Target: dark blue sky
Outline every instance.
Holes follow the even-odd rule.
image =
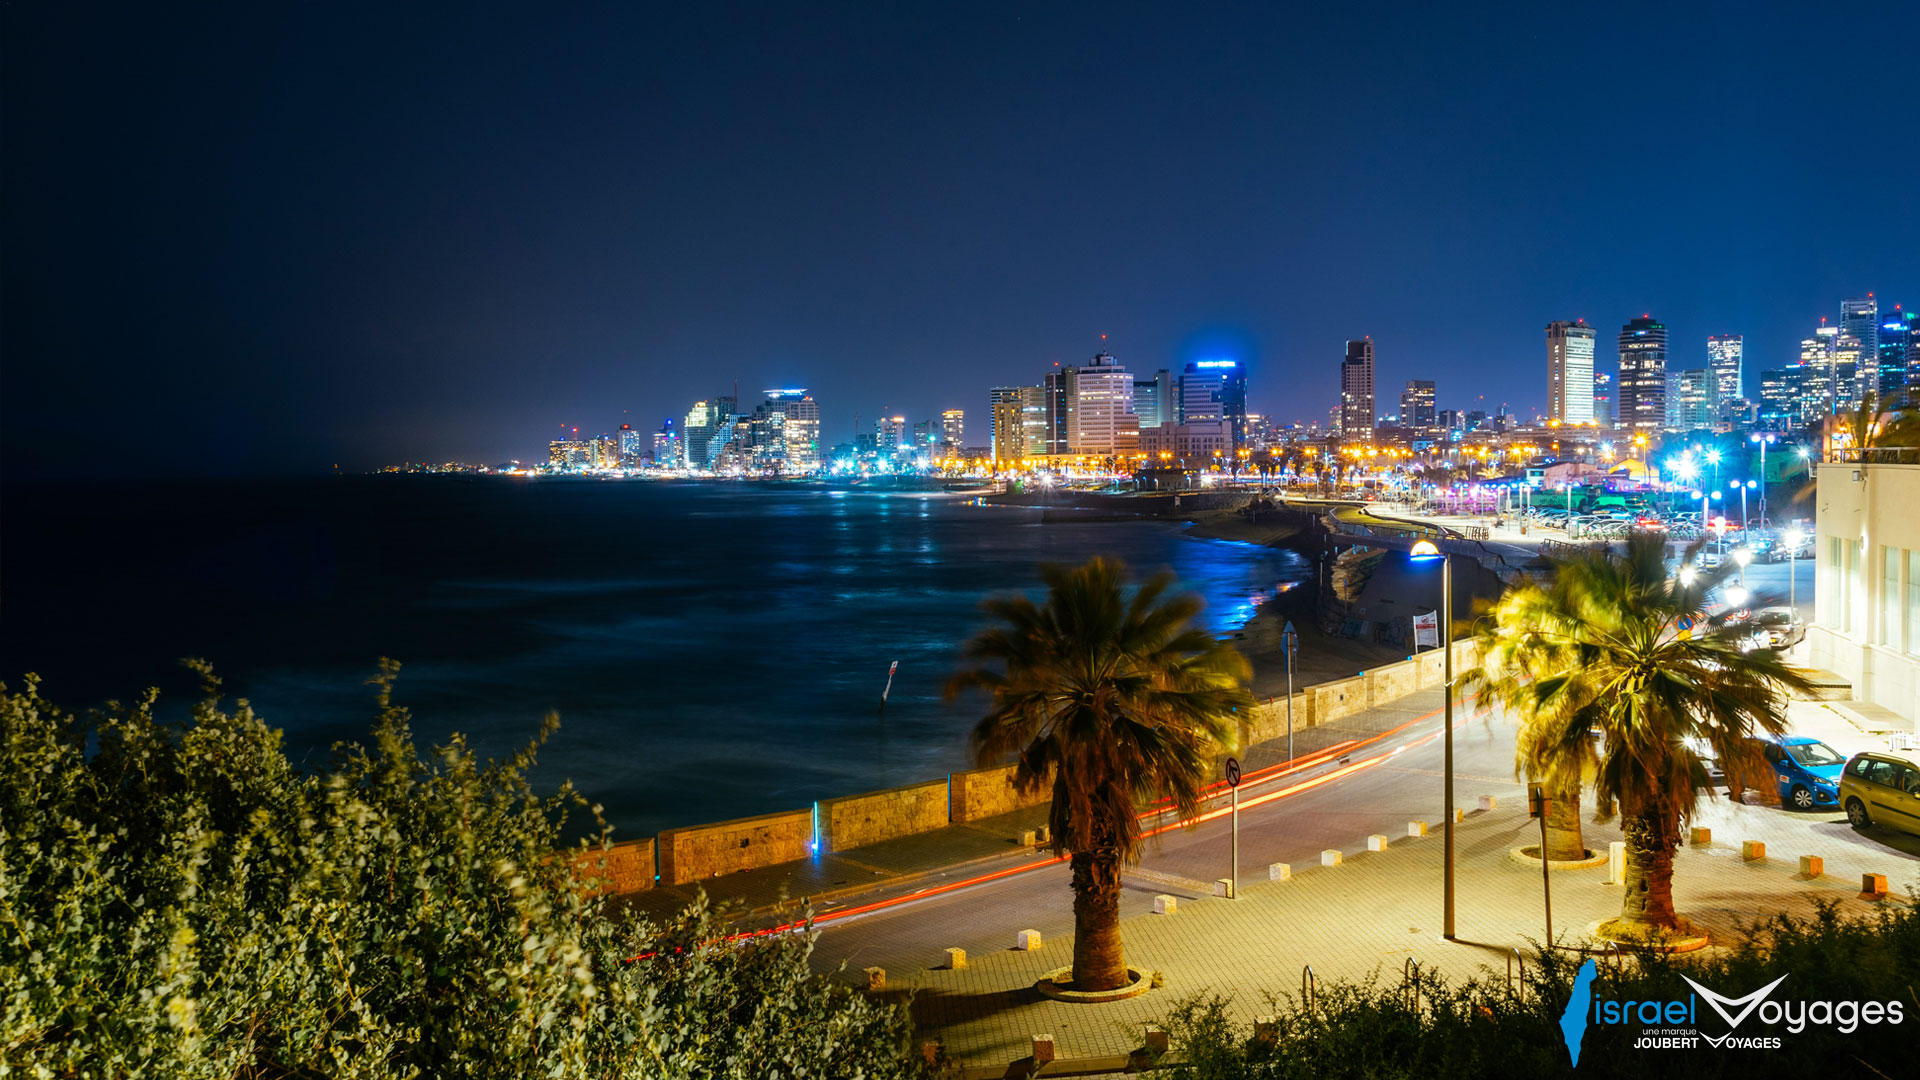
[[[1579,316],[1601,326],[1603,367],[1619,323],[1650,310],[1672,327],[1675,363],[1701,365],[1707,333],[1745,332],[1750,372],[1789,361],[1804,331],[1849,294],[1920,304],[1919,40],[1911,4],[1257,5],[1212,7],[975,3],[960,5],[599,5],[499,7],[278,3],[231,6],[14,4],[5,8],[4,301],[0,401],[7,465],[24,471],[300,471],[413,459],[537,457],[559,424],[648,426],[732,385],[813,387],[832,442],[848,438],[854,415],[966,408],[972,442],[985,442],[986,390],[1109,347],[1136,371],[1226,353],[1251,364],[1250,407],[1287,419],[1325,419],[1345,337],[1374,335],[1383,407],[1407,377],[1435,377],[1442,408],[1506,401],[1525,414],[1545,407],[1543,324]]]

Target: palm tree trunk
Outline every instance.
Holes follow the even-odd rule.
[[[1072,887],[1074,892],[1075,936],[1073,962],[1073,986],[1078,992],[1114,989],[1126,985],[1128,978],[1119,928],[1120,872],[1118,852],[1112,849],[1075,852],[1071,855]]]
[[[1580,820],[1580,792],[1577,787],[1570,790],[1551,793],[1546,800],[1546,850],[1544,857],[1550,861],[1578,861],[1587,857]]]
[[[1663,809],[1644,809],[1628,817],[1625,823],[1625,894],[1623,900],[1622,917],[1624,921],[1670,928],[1678,927],[1672,896],[1672,872],[1676,838],[1672,813]]]

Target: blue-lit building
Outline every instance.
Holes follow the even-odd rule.
[[[1916,324],[1916,315],[1897,306],[1883,318],[1878,333],[1879,389],[1883,398],[1897,393],[1906,388],[1920,389],[1920,324]]]
[[[1200,424],[1225,420],[1231,432],[1232,448],[1236,451],[1248,444],[1245,368],[1235,359],[1207,359],[1188,362],[1180,378],[1176,421],[1182,425]]]

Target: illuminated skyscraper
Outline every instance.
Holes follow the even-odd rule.
[[[1227,421],[1234,450],[1245,444],[1247,423],[1245,371],[1235,359],[1210,359],[1187,363],[1180,380],[1177,420],[1179,424],[1194,424]]]
[[[1430,380],[1409,380],[1400,398],[1400,425],[1412,431],[1417,437],[1428,438],[1434,435],[1437,424],[1435,404],[1435,383]]]
[[[653,459],[657,467],[668,468],[676,468],[681,466],[683,462],[680,432],[676,428],[674,419],[670,417],[663,421],[662,427],[653,435]]]
[[[964,447],[964,411],[960,409],[948,409],[943,411],[940,422],[941,426],[942,441],[951,448],[958,449]]]
[[[1624,324],[1619,336],[1618,430],[1630,434],[1657,435],[1666,425],[1666,383],[1667,329],[1648,314]]]
[[[628,424],[622,424],[617,433],[617,455],[618,465],[622,468],[634,468],[639,464],[645,452],[643,434]]]
[[[1869,292],[1864,299],[1843,300],[1839,326],[1840,340],[1836,342],[1836,354],[1837,363],[1843,363],[1850,358],[1854,361],[1856,387],[1853,396],[1856,402],[1879,389],[1878,346],[1880,323],[1875,295]]]
[[[1670,430],[1686,432],[1712,427],[1715,419],[1715,375],[1710,368],[1694,368],[1670,373],[1670,402],[1673,414]]]
[[[1594,419],[1594,360],[1596,332],[1581,319],[1572,322],[1556,321],[1546,327],[1549,367],[1549,420],[1569,425],[1591,423]]]
[[[1916,347],[1915,332],[1918,327],[1912,315],[1896,306],[1882,317],[1878,332],[1878,388],[1881,398],[1885,399],[1913,385],[1915,374]]]
[[[1361,340],[1349,340],[1346,344],[1346,355],[1341,365],[1341,410],[1340,433],[1345,440],[1352,442],[1371,441],[1375,428],[1374,368],[1374,346],[1369,337]]]
[[[1726,419],[1744,400],[1743,335],[1737,334],[1709,335],[1707,348],[1710,370],[1713,374],[1714,419]]]
[[[1048,421],[1049,408],[1046,388],[1042,386],[1021,387],[1021,427],[1026,441],[1024,453],[1028,456],[1038,456],[1047,453]]]
[[[1169,370],[1164,368],[1156,371],[1152,379],[1136,379],[1134,386],[1134,407],[1141,429],[1145,430],[1178,423],[1178,406],[1174,378]]]
[[[989,392],[990,412],[990,448],[994,461],[1013,461],[1028,456],[1023,415],[1024,392],[1030,388],[1014,386],[993,387]]]
[[[1093,357],[1089,364],[1065,369],[1069,401],[1066,436],[1070,453],[1104,456],[1135,453],[1138,448],[1138,421],[1133,411],[1133,377],[1112,355],[1103,352]]]
[[[908,433],[906,417],[902,416],[882,417],[877,421],[876,442],[876,452],[884,457],[892,457],[908,444]]]

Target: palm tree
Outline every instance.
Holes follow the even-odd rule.
[[[1755,757],[1749,738],[1784,731],[1780,690],[1809,686],[1774,650],[1743,650],[1744,632],[1705,614],[1707,596],[1732,569],[1668,576],[1662,537],[1643,534],[1630,538],[1621,551],[1596,550],[1558,559],[1551,588],[1522,587],[1496,612],[1490,663],[1474,676],[1489,701],[1512,708],[1521,723],[1516,760],[1564,791],[1576,778],[1591,774],[1601,822],[1620,814],[1626,843],[1626,885],[1621,918],[1602,926],[1601,936],[1640,941],[1689,930],[1672,901],[1672,861],[1681,826],[1694,812],[1704,773],[1687,740],[1703,741],[1721,761],[1736,766]],[[1688,632],[1678,630],[1682,620],[1693,620]]]
[[[1237,747],[1236,711],[1254,705],[1246,684],[1250,667],[1240,654],[1190,622],[1204,605],[1196,595],[1164,596],[1175,580],[1164,572],[1129,592],[1123,563],[1097,558],[1079,567],[1046,566],[1040,571],[1050,593],[1044,606],[1018,594],[989,599],[982,608],[1003,624],[981,631],[964,648],[966,659],[988,665],[960,671],[947,684],[948,699],[974,687],[990,694],[990,708],[971,733],[975,754],[983,766],[1017,755],[1014,782],[1027,792],[1052,783],[1051,840],[1055,854],[1070,854],[1075,921],[1073,983],[1076,990],[1112,990],[1130,981],[1118,929],[1121,864],[1138,861],[1142,843],[1138,805],[1167,798],[1182,818],[1194,815],[1217,754]]]

